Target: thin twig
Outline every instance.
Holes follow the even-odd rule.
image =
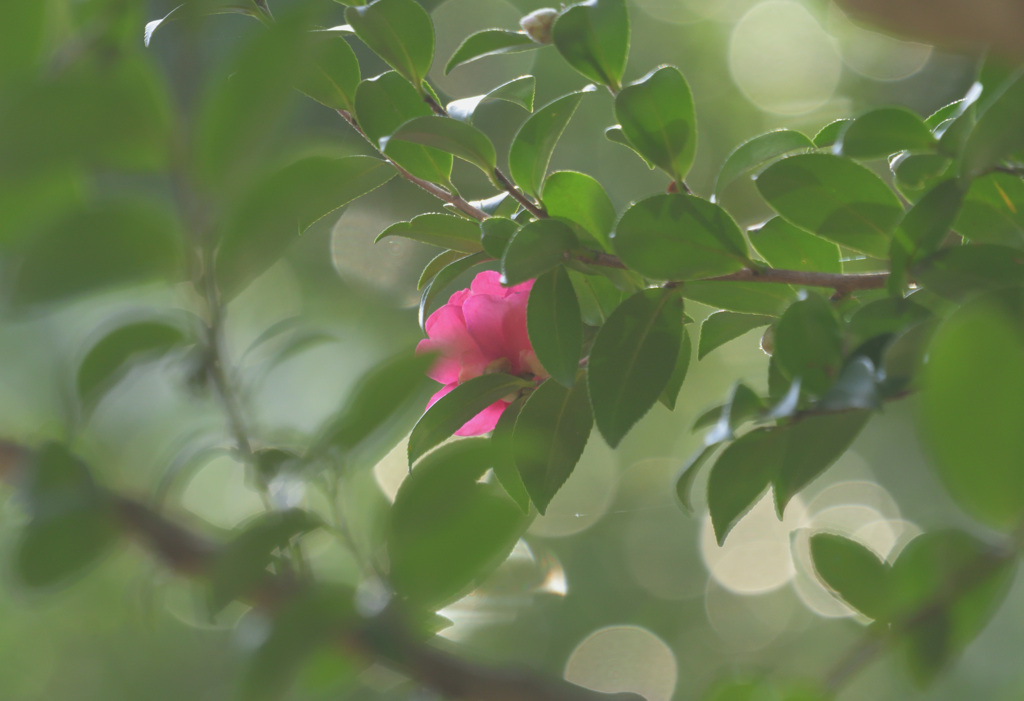
[[[548,217],[547,211],[535,204],[527,197],[504,175],[500,169],[496,167],[493,174],[496,180],[507,193],[511,196],[536,218],[540,219]]]
[[[487,219],[489,215],[460,197],[433,183],[418,177],[410,173],[386,155],[380,149],[365,133],[351,114],[343,109],[336,111],[384,158],[396,169],[401,177],[414,184],[435,197],[453,206],[470,217],[480,221]]]

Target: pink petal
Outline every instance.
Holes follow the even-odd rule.
[[[417,344],[416,353],[435,352],[439,354],[433,365],[426,373],[428,377],[443,384],[453,383],[457,382],[461,368],[458,358],[452,357],[444,354],[445,348],[432,339],[423,339]]]
[[[429,339],[434,345],[427,345],[426,348],[437,350],[456,363],[457,367],[454,371],[455,378],[467,379],[481,374],[490,360],[482,351],[466,327],[462,309],[451,304],[443,306],[430,316],[425,325]],[[453,381],[451,363],[445,363],[437,372],[437,376],[429,375],[442,383]]]
[[[470,297],[463,306],[463,310],[467,331],[490,362],[502,357],[508,357],[510,348],[504,333],[506,316],[512,308],[502,299],[489,295],[480,294]]]
[[[495,271],[481,271],[474,279],[471,284],[470,290],[475,295],[491,295],[500,298],[504,298],[510,289],[502,286],[500,282],[501,277],[499,273]]]
[[[503,400],[499,400],[489,406],[455,432],[456,436],[471,436],[484,434],[494,429],[500,417],[510,403]]]

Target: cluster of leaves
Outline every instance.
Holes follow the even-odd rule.
[[[370,555],[400,599],[429,613],[471,590],[507,556],[536,511],[543,514],[578,462],[594,428],[614,448],[657,402],[674,409],[692,359],[689,300],[715,309],[699,326],[698,359],[753,329],[766,328],[762,346],[770,356],[766,394],[738,382],[724,402],[696,422],[709,433],[675,485],[684,506],[706,462],[708,507],[719,542],[770,487],[780,516],[791,499],[843,454],[867,422],[888,401],[921,391],[923,434],[951,496],[982,523],[1015,538],[1004,553],[956,532],[925,535],[890,564],[834,533],[815,536],[811,548],[821,579],[854,608],[910,641],[914,671],[927,680],[979,631],[1007,588],[1024,520],[1021,423],[1024,418],[1024,180],[1024,76],[987,63],[970,95],[924,119],[902,108],[879,108],[829,125],[812,138],[787,129],[758,136],[738,147],[721,166],[711,199],[692,194],[685,181],[695,156],[697,128],[691,91],[678,68],[663,65],[624,86],[630,36],[626,0],[593,0],[529,16],[522,31],[492,29],[469,36],[447,63],[447,71],[494,54],[553,49],[581,76],[615,96],[607,136],[665,175],[667,189],[616,211],[602,183],[581,172],[548,170],[553,150],[592,84],[534,109],[534,77],[528,75],[445,105],[425,78],[435,59],[432,19],[415,0],[345,3],[345,24],[310,32],[327,17],[332,3],[307,1],[275,16],[256,0],[242,6],[194,2],[145,27],[147,44],[164,23],[199,13],[242,10],[265,24],[199,102],[189,143],[182,145],[163,80],[143,58],[119,62],[112,73],[101,60],[83,61],[41,80],[24,79],[44,64],[43,38],[31,46],[43,3],[3,11],[25,28],[24,64],[0,63],[6,81],[0,116],[0,200],[9,214],[0,224],[0,242],[16,264],[7,282],[6,301],[11,310],[31,309],[115,286],[189,281],[204,301],[199,310],[119,315],[100,331],[78,364],[77,384],[84,413],[134,364],[176,353],[189,360],[195,383],[215,386],[238,425],[221,345],[223,306],[280,258],[303,229],[398,175],[436,195],[445,207],[388,227],[379,237],[399,236],[443,248],[421,275],[420,323],[461,276],[483,266],[497,267],[508,285],[535,278],[527,315],[529,335],[548,380],[489,373],[462,384],[419,417],[409,437],[409,474],[389,511],[385,536]],[[254,449],[243,432],[236,448],[264,482],[286,468],[309,476],[328,464],[347,475],[373,462],[405,435],[424,403],[430,357],[404,355],[376,367],[305,446]],[[112,503],[64,449],[52,446],[39,452],[28,497],[33,516],[17,554],[20,575],[28,585],[47,586],[83,569],[114,541]],[[249,593],[268,570],[287,571],[290,549],[321,521],[304,512],[273,512],[242,529],[212,568],[211,608]],[[370,143],[370,155],[292,157],[269,172],[254,168],[296,89],[337,112]],[[294,645],[307,629],[355,616],[333,596],[317,594],[280,616],[248,683],[250,696],[269,693],[311,647]],[[86,196],[94,169],[165,175],[178,207],[140,195]],[[774,218],[746,232],[715,198],[750,172]],[[503,155],[474,121],[476,106],[501,99],[529,112]],[[468,418],[509,394],[517,396],[490,437],[445,442]],[[466,202],[452,181],[454,158],[476,167],[494,196]],[[393,69],[363,79],[353,37]],[[268,329],[258,343],[293,333],[282,354],[310,339],[287,325]],[[73,130],[63,129],[64,105],[80,103]]]

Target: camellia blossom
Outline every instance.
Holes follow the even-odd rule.
[[[426,338],[417,345],[417,352],[436,351],[440,356],[427,375],[445,386],[431,398],[427,408],[461,383],[484,374],[500,372],[518,376],[547,377],[547,373],[539,363],[529,340],[526,321],[527,300],[533,284],[532,280],[510,287],[501,286],[498,272],[484,270],[475,277],[470,287],[454,293],[446,304],[430,315],[425,324]],[[503,399],[492,404],[455,432],[460,436],[479,435],[492,430],[510,401]]]

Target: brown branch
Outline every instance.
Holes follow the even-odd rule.
[[[333,637],[340,649],[362,655],[372,662],[379,662],[452,699],[480,701],[645,701],[639,696],[631,693],[607,694],[586,689],[560,679],[543,677],[531,670],[498,668],[469,661],[422,641],[410,631],[399,612],[399,605],[392,604],[379,614],[350,627],[338,628]],[[159,514],[141,501],[111,493],[109,497],[123,533],[177,574],[192,578],[204,578],[211,573],[221,546]],[[303,585],[296,577],[286,573],[268,573],[244,599],[258,609],[273,612],[301,593]],[[30,451],[22,446],[0,440],[0,479],[12,483],[19,479],[18,472],[25,467]]]
[[[447,203],[476,220],[481,221],[490,217],[485,213],[462,198],[431,182],[420,178],[410,173],[383,153],[380,149],[365,133],[351,114],[344,110],[337,110],[340,115],[384,158],[396,169],[401,177],[419,187],[433,196]]]
[[[543,208],[536,205],[527,197],[502,173],[500,169],[495,168],[493,173],[495,178],[502,188],[534,216],[539,219],[547,218],[548,214]]]

